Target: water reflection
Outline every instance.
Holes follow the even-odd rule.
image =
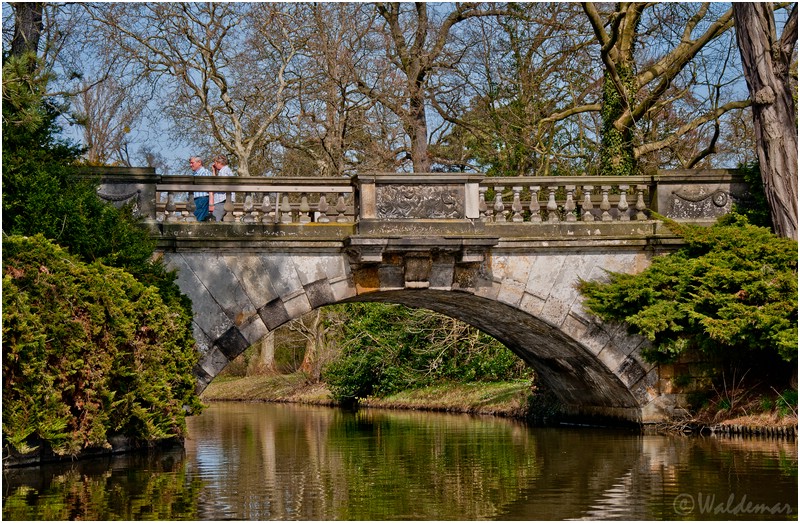
[[[6,472],[4,478],[3,519],[190,519],[195,520],[254,519],[376,520],[581,519],[768,519],[797,517],[797,447],[793,442],[726,440],[641,435],[637,433],[583,428],[533,429],[509,420],[442,414],[364,410],[353,413],[334,409],[283,405],[229,403],[212,405],[200,417],[190,419],[185,451]],[[780,514],[731,514],[730,497],[737,504],[742,498],[770,507],[781,503]],[[679,504],[689,496],[694,505]]]
[[[184,471],[185,457],[183,449],[143,455],[129,455],[105,459],[98,458],[79,462],[5,470],[3,476],[3,520],[151,520],[196,519],[196,508],[202,486],[200,479],[188,477]]]

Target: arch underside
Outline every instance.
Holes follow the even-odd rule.
[[[344,301],[396,303],[411,307],[429,309],[467,323],[496,338],[533,368],[536,372],[536,380],[557,395],[566,407],[576,413],[606,416],[639,421],[638,411],[645,397],[638,398],[607,366],[581,344],[546,322],[514,307],[466,292],[423,289],[402,289],[364,293]]]
[[[656,377],[652,367],[643,363],[639,354],[641,339],[629,336],[622,327],[598,323],[580,314],[569,312],[558,322],[525,309],[523,304],[502,302],[505,286],[515,285],[509,277],[459,288],[455,284],[433,288],[413,288],[397,286],[403,280],[377,278],[374,286],[363,286],[348,262],[340,255],[323,256],[313,253],[302,255],[270,254],[216,254],[195,252],[168,254],[168,266],[178,270],[178,285],[193,301],[195,335],[201,359],[196,368],[199,392],[231,361],[249,346],[280,326],[322,306],[356,301],[393,303],[432,310],[465,322],[498,339],[536,371],[538,382],[557,396],[568,410],[581,415],[595,415],[632,421],[643,421],[642,409],[652,403],[657,394],[652,385]],[[573,310],[572,302],[557,302],[564,299],[553,292],[549,299],[557,301],[551,310]],[[535,272],[536,280],[549,277]]]

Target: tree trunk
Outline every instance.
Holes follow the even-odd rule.
[[[261,341],[260,349],[257,358],[252,359],[247,371],[248,376],[256,375],[277,374],[278,370],[275,361],[275,336],[274,331],[270,331]]]
[[[44,2],[16,2],[11,4],[14,10],[15,16],[15,23],[14,34],[11,46],[11,55],[16,56],[20,56],[25,52],[30,51],[38,55],[38,49],[39,43],[43,29],[43,14]]]
[[[760,170],[776,233],[781,236],[797,240],[797,200],[798,154],[797,115],[792,93],[793,89],[789,68],[793,50],[797,40],[797,4],[795,4],[781,38],[777,38],[771,3],[733,3],[734,14],[737,36],[744,72],[751,98]]]
[[[603,91],[603,101],[601,113],[603,124],[603,133],[601,141],[601,174],[605,176],[627,176],[635,174],[636,168],[634,145],[634,131],[632,126],[624,125],[620,127],[618,120],[628,108],[625,98],[632,101],[633,95],[631,87],[633,79],[633,67],[631,63],[617,65],[618,76],[624,81],[625,92],[621,94],[607,71],[604,76]]]
[[[410,115],[409,122],[410,128],[409,132],[411,143],[411,156],[414,172],[429,172],[431,167],[428,152],[427,120],[425,112],[425,96],[421,86],[417,86],[411,94],[409,102],[410,108]]]

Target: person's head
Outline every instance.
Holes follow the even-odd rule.
[[[200,157],[194,156],[189,158],[190,168],[194,171],[196,171],[200,169],[203,165],[202,159]]]
[[[227,165],[228,165],[228,161],[226,156],[222,155],[218,155],[214,157],[214,162],[213,160],[214,167],[218,170]]]

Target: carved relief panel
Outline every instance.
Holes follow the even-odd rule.
[[[378,219],[455,219],[464,217],[464,187],[459,185],[440,185],[436,186],[416,185],[393,185],[380,185],[376,187],[377,215]]]

